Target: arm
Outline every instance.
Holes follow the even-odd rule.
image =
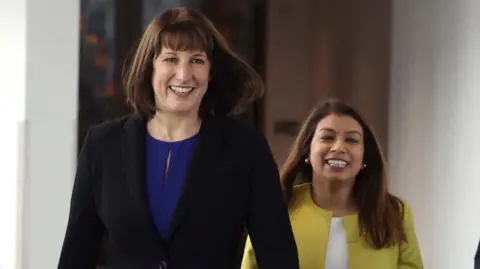
[[[404,224],[407,237],[407,243],[403,243],[400,247],[400,251],[398,263],[398,269],[422,269],[424,268],[422,259],[415,230],[414,223],[413,214],[410,207],[407,203],[404,203],[405,216],[404,219]]]
[[[263,136],[260,136],[254,140],[252,160],[250,204],[249,212],[247,218],[247,228],[251,242],[256,254],[256,260],[260,269],[298,269],[299,265],[297,249],[292,229],[289,218],[287,206],[283,196],[277,167],[267,142]]]
[[[100,248],[103,226],[97,215],[93,197],[91,182],[92,178],[90,165],[91,161],[91,130],[86,136],[84,144],[78,158],[78,163],[72,195],[71,199],[69,219],[58,266],[58,269],[91,269],[95,268]]]

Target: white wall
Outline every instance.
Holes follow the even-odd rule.
[[[391,186],[393,191],[411,203],[416,219],[416,225],[426,269],[466,269],[473,268],[473,258],[480,235],[480,129],[480,0],[394,0],[393,17],[393,61],[391,73],[392,83],[390,99],[389,138],[389,161]]]
[[[69,201],[75,169],[76,153],[78,85],[79,1],[49,0],[40,1],[34,0],[1,0],[0,5],[0,73],[0,129],[0,205],[0,269],[31,269],[56,268],[68,216]]]
[[[0,217],[0,268],[10,269],[19,268],[17,253],[21,247],[20,240],[21,230],[19,226],[21,215],[18,209],[21,205],[21,188],[23,181],[22,169],[24,165],[22,151],[24,145],[23,136],[23,127],[21,123],[24,122],[26,110],[25,111],[26,93],[25,87],[26,71],[26,35],[25,30],[18,31],[26,28],[26,0],[7,2],[3,0],[0,3],[0,60],[0,79],[1,83],[0,90]]]

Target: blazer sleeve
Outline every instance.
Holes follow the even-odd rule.
[[[404,203],[405,210],[404,217],[404,225],[406,232],[407,238],[407,242],[402,244],[400,247],[400,250],[398,264],[398,269],[422,269],[424,268],[420,250],[414,226],[414,220],[412,211],[410,206],[408,203]]]
[[[249,235],[250,241],[256,254],[256,261],[260,269],[298,269],[299,265],[297,249],[292,229],[289,218],[287,206],[284,199],[279,177],[278,169],[267,142],[262,135],[257,136],[253,145],[254,153],[251,160],[252,164],[251,177],[250,175],[251,185],[249,210],[247,218],[247,228]]]
[[[92,138],[90,129],[87,135],[83,146],[79,155],[70,205],[70,212],[65,236],[59,260],[58,269],[95,269],[102,238],[103,226],[97,214],[93,198],[91,164],[91,148]]]

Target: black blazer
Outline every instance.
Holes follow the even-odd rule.
[[[251,237],[260,269],[299,269],[297,250],[290,223],[286,204],[283,199],[277,168],[266,140],[252,128],[227,118],[209,117],[203,121],[187,173],[184,189],[172,221],[168,238],[162,239],[153,223],[147,203],[145,173],[145,147],[146,123],[136,113],[128,116],[96,126],[89,131],[79,156],[71,202],[69,221],[59,263],[58,269],[95,269],[102,237],[106,237],[107,268],[112,269],[234,269],[237,262],[238,250],[246,227]]]

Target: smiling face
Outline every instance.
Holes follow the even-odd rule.
[[[163,112],[189,114],[194,113],[197,115],[202,100],[207,90],[208,86],[210,71],[210,62],[205,51],[174,51],[164,46],[156,59],[154,59],[153,68],[152,83],[155,95],[155,101],[157,109]]]
[[[353,180],[363,166],[364,147],[363,132],[361,125],[356,120],[349,116],[341,116],[334,114],[330,114],[319,122],[316,129],[311,143],[309,159],[314,173],[319,178],[329,180]]]

